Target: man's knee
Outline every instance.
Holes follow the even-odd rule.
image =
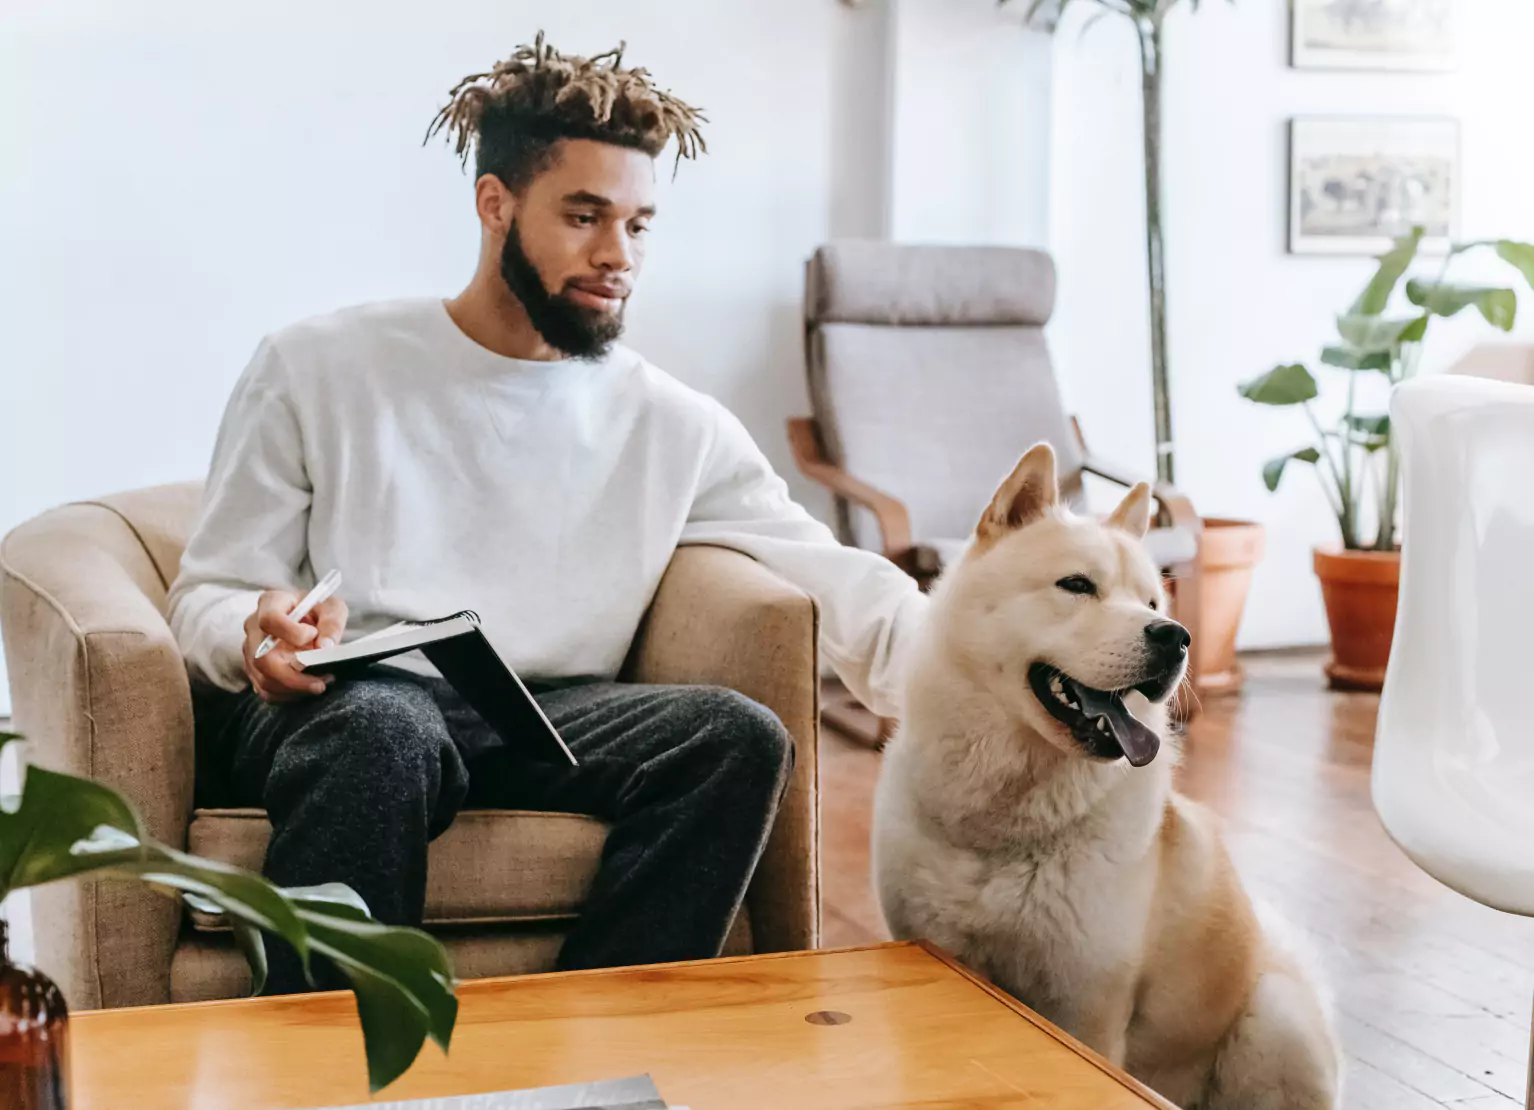
[[[772,710],[736,691],[720,687],[692,687],[686,692],[694,711],[703,723],[704,746],[710,757],[724,767],[732,779],[741,782],[771,785],[774,799],[786,788],[794,760],[794,744],[790,733]]]

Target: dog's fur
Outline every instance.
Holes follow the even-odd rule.
[[[1147,643],[1146,626],[1165,622],[1161,579],[1139,542],[1150,524],[1151,491],[1138,486],[1105,522],[1074,517],[1059,504],[1053,452],[1043,444],[1029,452],[996,494],[965,555],[938,583],[908,678],[904,720],[885,754],[874,818],[874,873],[883,913],[896,938],[929,938],[1176,1104],[1201,1110],[1328,1110],[1336,1105],[1341,1062],[1328,1014],[1309,972],[1261,924],[1229,860],[1212,814],[1172,792],[1173,745],[1144,767],[1087,753],[1077,735],[1047,710],[1029,680],[1030,667],[1041,662],[1096,690],[1120,691],[1133,716],[1167,739],[1165,697],[1182,679],[1186,652],[1173,663]],[[1070,592],[1056,584],[1074,575],[1089,578],[1096,593]]]

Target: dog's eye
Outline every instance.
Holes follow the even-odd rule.
[[[1152,611],[1159,611],[1159,602],[1156,598],[1149,599],[1149,606]]]
[[[1069,593],[1095,596],[1097,592],[1097,587],[1091,579],[1083,575],[1073,575],[1061,579],[1056,583],[1057,587]]]

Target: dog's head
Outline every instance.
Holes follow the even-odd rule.
[[[970,549],[943,583],[945,616],[975,674],[1010,712],[1056,748],[1098,760],[1126,759],[1136,767],[1150,763],[1159,751],[1160,704],[1178,687],[1187,664],[1190,634],[1167,616],[1161,576],[1141,544],[1150,522],[1152,501],[1149,486],[1137,485],[1105,521],[1075,517],[1059,501],[1054,452],[1045,444],[1030,449],[997,492],[978,525]]]

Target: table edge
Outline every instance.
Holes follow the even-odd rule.
[[[913,943],[988,994],[1038,1029],[1101,1070],[1159,1110],[1180,1110],[1177,1106],[1088,1046],[1084,1044],[995,985],[982,975],[962,963],[951,953],[931,941],[920,940]]]

